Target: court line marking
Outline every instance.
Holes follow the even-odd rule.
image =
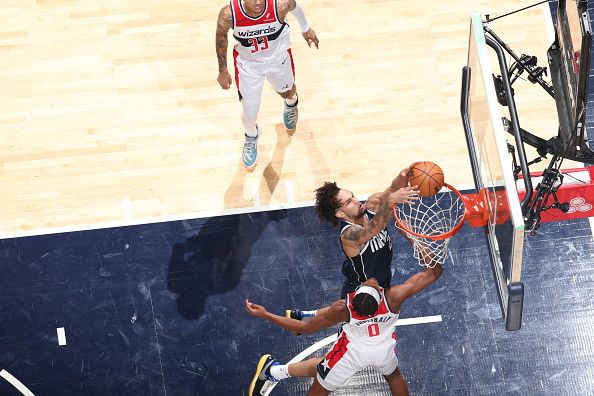
[[[396,323],[396,327],[403,326],[419,324],[435,323],[444,321],[441,315],[433,315],[435,316],[430,316],[410,318],[398,319]]]
[[[251,186],[251,190],[254,204],[253,205],[254,208],[256,208],[260,209],[262,206],[259,192],[258,185],[255,183],[254,182]]]
[[[287,202],[290,204],[294,204],[295,200],[294,197],[293,186],[291,181],[287,180],[284,181],[286,192],[287,198]]]
[[[308,356],[320,349],[336,341],[338,337],[337,332],[315,343],[298,354],[287,362],[286,364],[290,364],[300,362]],[[397,327],[410,325],[432,323],[441,322],[443,319],[441,315],[410,318],[398,319],[395,326]],[[270,393],[279,382],[268,382],[269,385],[266,390],[263,396],[268,396]]]
[[[8,372],[4,369],[0,371],[0,376],[2,377],[11,384],[24,395],[27,396],[35,396],[28,388],[17,379]]]
[[[64,327],[59,327],[61,328],[57,328],[58,344],[60,346],[62,346],[67,345],[66,340],[65,331]]]
[[[0,232],[0,239],[6,239],[45,235],[61,233],[74,232],[111,228],[160,223],[167,222],[223,216],[239,214],[254,213],[255,208],[260,212],[299,208],[306,207],[313,207],[315,203],[314,200],[291,203],[272,204],[248,207],[195,212],[180,214],[141,218],[125,220],[118,220],[86,224],[34,229],[4,232]],[[456,187],[459,191],[474,190],[474,185],[461,185]],[[362,201],[366,201],[369,195],[365,195],[356,197]]]

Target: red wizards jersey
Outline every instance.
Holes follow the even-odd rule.
[[[388,307],[385,296],[383,289],[381,292],[381,300],[378,308],[376,312],[369,316],[361,316],[353,309],[352,302],[356,292],[349,293],[346,297],[346,302],[350,315],[350,319],[348,323],[344,324],[342,328],[348,339],[359,343],[370,345],[378,345],[385,342],[396,343],[394,332],[397,319],[398,321],[399,313],[393,313]]]
[[[290,31],[289,26],[285,21],[281,21],[278,16],[277,9],[276,0],[266,0],[265,8],[259,17],[250,17],[243,7],[242,0],[231,0],[230,4],[233,21],[233,35],[236,41],[235,49],[241,58],[248,60],[265,62],[287,51],[290,47]]]

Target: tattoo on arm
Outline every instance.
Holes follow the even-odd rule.
[[[384,202],[379,208],[376,213],[374,217],[370,221],[367,228],[364,232],[368,234],[370,239],[374,234],[375,235],[380,231],[387,226],[390,219],[392,215],[392,210],[388,202]]]
[[[216,35],[216,49],[218,64],[219,72],[227,68],[227,55],[228,39],[227,35],[228,31],[232,28],[232,20],[230,8],[229,6],[224,6],[221,10],[219,14],[217,22]]]
[[[384,202],[378,210],[367,226],[363,227],[359,225],[352,225],[345,230],[341,235],[341,237],[348,241],[367,241],[379,233],[382,229],[386,227],[392,215],[392,211],[388,202]]]
[[[351,241],[356,241],[360,238],[362,233],[363,227],[359,225],[352,225],[346,229],[343,233],[342,235],[346,240]]]

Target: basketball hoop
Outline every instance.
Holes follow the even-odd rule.
[[[467,215],[465,205],[466,198],[456,189],[445,182],[439,194],[429,197],[422,197],[414,204],[398,204],[394,206],[395,226],[402,231],[411,239],[414,249],[414,255],[421,265],[432,268],[437,264],[443,264],[448,256],[448,245],[451,237],[461,230]]]

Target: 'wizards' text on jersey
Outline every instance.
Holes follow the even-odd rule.
[[[286,52],[290,47],[290,31],[288,23],[279,19],[277,8],[276,0],[266,0],[263,12],[258,17],[252,17],[247,14],[243,7],[241,0],[230,0],[233,22],[233,35],[236,41],[235,51],[242,59],[259,62],[266,62]]]

